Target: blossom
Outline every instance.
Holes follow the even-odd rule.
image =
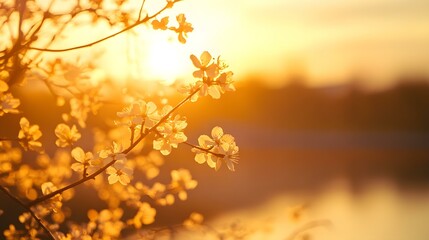
[[[166,30],[168,29],[178,33],[178,38],[179,42],[184,43],[182,44],[186,43],[187,34],[188,32],[192,32],[193,30],[192,24],[188,22],[186,22],[186,18],[184,14],[180,14],[176,16],[176,19],[179,25],[178,27],[166,27],[169,22],[169,17],[165,17],[160,20],[155,19],[151,22],[153,30]],[[172,1],[168,3],[174,3],[174,1]]]
[[[41,185],[42,194],[43,193],[45,195],[49,194],[57,190],[57,186],[56,188],[52,182],[46,182]]]
[[[6,230],[5,229],[3,233],[4,237],[8,240],[18,239],[20,234],[19,233],[16,229],[14,225],[12,224],[10,224],[9,227],[10,228]]]
[[[220,138],[224,135],[223,130],[222,128],[218,127],[214,127],[211,132],[211,134],[212,138],[206,135],[201,135],[198,139],[199,144],[199,148],[195,148],[191,150],[196,153],[195,159],[197,163],[202,164],[206,161],[210,167],[215,168],[218,163],[220,168],[221,160],[221,156],[220,158],[218,154],[219,152],[219,148]]]
[[[198,99],[200,95],[195,93],[200,92],[200,89],[203,83],[202,81],[196,81],[198,82],[187,84],[188,85],[183,85],[178,88],[178,92],[183,93],[189,95],[193,94],[192,95],[190,99],[191,102],[196,102]]]
[[[216,160],[217,162],[217,157],[211,153],[206,151],[213,149],[215,143],[209,136],[205,135],[202,135],[198,138],[199,148],[193,148],[192,151],[196,153],[195,160],[197,163],[202,164],[206,162],[211,166],[215,166]]]
[[[71,152],[72,157],[77,161],[77,163],[73,163],[71,166],[72,169],[77,172],[82,172],[87,170],[90,165],[90,161],[94,158],[92,153],[90,152],[85,153],[82,148],[78,147],[75,147]]]
[[[70,115],[76,119],[81,127],[85,127],[86,126],[86,122],[88,115],[88,113],[91,113],[96,114],[101,106],[101,105],[97,91],[99,90],[95,90],[93,91],[89,91],[79,97],[77,97],[70,99],[70,109],[71,107]]]
[[[220,99],[221,95],[220,86],[213,82],[204,81],[202,85],[201,86],[199,93],[200,96],[205,96],[209,95],[214,99]]]
[[[60,87],[76,87],[81,90],[88,89],[92,87],[91,76],[91,72],[95,68],[90,64],[83,64],[78,60],[76,63],[72,62],[66,62],[59,58],[57,58],[48,62],[49,69],[51,73],[49,79],[53,85]],[[33,71],[32,74],[37,76],[31,76],[33,77],[40,78],[40,77],[44,78],[40,72]]]
[[[196,78],[200,78],[203,79],[206,75],[209,79],[213,80],[219,73],[219,70],[218,65],[213,62],[212,59],[213,59],[211,55],[208,51],[204,51],[201,55],[199,59],[194,55],[191,55],[190,58],[194,66],[200,70],[198,70],[193,72],[193,76]]]
[[[159,120],[164,117],[171,113],[171,112],[173,108],[171,105],[164,105],[162,109],[161,109],[157,112],[158,120]]]
[[[55,129],[55,134],[58,138],[55,143],[58,147],[63,147],[72,146],[74,142],[75,142],[81,138],[81,134],[78,131],[75,125],[74,124],[71,128],[67,125],[62,123],[60,125],[59,123]]]
[[[217,84],[220,86],[220,90],[223,94],[224,93],[227,91],[234,91],[236,90],[233,84],[234,82],[232,79],[233,73],[232,71],[228,71],[221,74],[216,80]]]
[[[143,225],[147,225],[152,223],[155,221],[156,209],[151,207],[148,203],[145,202],[137,204],[139,205],[139,209],[133,219],[128,221],[128,223],[134,225],[135,229],[140,229]]]
[[[186,190],[194,189],[197,185],[199,183],[195,180],[193,180],[189,170],[185,169],[180,169],[176,170],[172,170],[171,173],[172,180],[170,184],[170,189],[173,189],[171,190],[178,193],[178,195],[179,199],[184,200],[188,199],[187,198],[187,194]]]
[[[184,221],[183,224],[184,227],[191,230],[194,230],[201,226],[202,222],[203,222],[204,218],[202,214],[196,212],[192,212],[189,217],[189,218]]]
[[[178,38],[179,42],[184,43],[182,44],[186,43],[187,33],[193,31],[193,28],[191,23],[186,22],[186,18],[184,14],[180,14],[176,16],[176,19],[179,24],[179,26],[177,27],[171,27],[168,29],[175,31],[177,34],[178,32]]]
[[[161,137],[153,141],[153,148],[156,150],[160,150],[161,154],[166,155],[170,155],[172,148],[177,148],[179,143],[186,142],[187,138],[183,131],[187,125],[186,119],[182,118],[178,115],[176,115],[175,118],[171,118],[164,123],[158,126],[157,130]]]
[[[221,145],[220,143],[219,153],[223,155],[224,155],[223,159],[226,163],[229,170],[234,171],[235,171],[234,163],[235,164],[239,163],[238,162],[238,154],[239,148],[236,144],[234,139],[235,138],[230,135],[224,135],[221,139]],[[221,166],[217,167],[218,168]]]
[[[109,174],[108,180],[109,184],[113,184],[119,181],[122,185],[126,185],[131,182],[130,181],[130,176],[132,176],[133,172],[133,170],[125,165],[122,161],[116,161],[114,164],[106,169],[106,173]]]
[[[223,161],[225,161],[229,170],[235,171],[234,164],[238,164],[238,153],[239,149],[235,142],[235,140],[233,136],[229,134],[225,134],[222,128],[217,126],[212,129],[211,133],[211,137],[206,135],[202,135],[198,138],[199,146],[192,149],[192,151],[196,153],[195,160],[197,163],[202,164],[206,162],[212,168],[216,170],[220,169]]]
[[[144,125],[141,127],[147,128],[151,128],[156,122],[157,119],[158,121],[158,116],[156,111],[157,107],[153,102],[138,101],[125,108],[121,111],[117,112],[117,116],[122,118],[126,118],[130,119],[127,125],[131,126]]]
[[[21,144],[25,150],[31,150],[41,152],[42,150],[42,143],[38,141],[42,135],[42,133],[39,129],[39,125],[30,125],[29,121],[24,117],[20,118],[20,123],[21,129],[18,134],[18,138],[19,138]]]
[[[169,17],[165,17],[160,20],[161,21],[154,19],[151,23],[154,30],[160,29],[161,30],[165,30],[167,29],[167,25],[169,21]]]
[[[110,147],[110,148],[105,149],[100,151],[98,154],[100,158],[102,158],[104,163],[107,163],[112,161],[112,160],[125,162],[127,160],[126,158],[126,154],[122,153],[122,145],[119,144],[115,142],[114,141]]]
[[[144,190],[147,196],[148,196],[153,199],[156,203],[162,206],[171,205],[174,203],[175,199],[173,195],[168,193],[167,190],[167,186],[161,183],[157,182],[155,183],[154,183],[152,187]]]
[[[12,94],[8,93],[2,93],[0,90],[0,116],[2,116],[7,113],[16,114],[20,112],[18,111],[20,110],[16,109],[20,104],[20,100],[13,97]]]
[[[234,91],[235,89],[232,78],[233,73],[231,71],[225,72],[222,71],[228,66],[225,64],[218,58],[216,62],[213,59],[210,53],[205,50],[201,55],[199,59],[194,55],[191,55],[190,58],[193,64],[198,70],[194,71],[193,76],[196,78],[201,79],[196,82],[184,87],[178,91],[190,94],[195,94],[190,98],[193,102],[197,100],[199,96],[205,96],[209,95],[215,99],[219,99],[224,92],[229,91]],[[194,93],[198,91],[198,95]]]
[[[98,230],[95,235],[103,236],[102,239],[118,239],[119,236],[124,224],[121,220],[123,213],[123,209],[117,208],[112,210],[106,209],[101,210],[99,213],[95,210],[91,209],[88,211],[87,215],[90,220],[89,226],[92,226],[93,228]],[[92,237],[87,239],[93,239]]]
[[[56,194],[55,196],[49,199],[46,203],[48,209],[52,209],[55,213],[56,212],[61,208],[62,204],[61,202],[62,198],[61,194]],[[41,189],[43,194],[46,195],[50,194],[54,192],[59,189],[51,182],[46,182],[41,185]]]

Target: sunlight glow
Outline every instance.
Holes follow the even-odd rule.
[[[186,44],[179,44],[176,34],[167,34],[152,29],[150,24],[134,29],[128,37],[133,39],[125,39],[119,36],[100,45],[105,47],[102,66],[108,75],[120,82],[155,80],[170,84],[177,79],[192,79],[192,65],[188,59],[191,54],[199,54],[205,50],[228,59],[228,64],[234,68],[234,75],[237,80],[254,75],[263,76],[265,83],[278,87],[286,84],[290,76],[296,73],[294,66],[299,65],[302,72],[298,73],[312,85],[343,84],[358,78],[360,82],[375,87],[388,85],[396,76],[406,74],[429,74],[426,65],[429,59],[427,52],[429,35],[427,30],[429,4],[425,1],[409,4],[403,0],[393,1],[379,0],[345,1],[333,0],[320,2],[313,0],[293,1],[272,0],[268,1],[256,0],[243,1],[209,0],[205,1],[189,0],[179,3],[157,19],[168,16],[173,25],[178,14],[184,13],[196,31],[190,33]],[[94,40],[106,36],[106,32],[113,32],[106,27],[99,30],[92,30],[91,34],[79,34],[79,38],[65,45],[70,46],[87,42],[85,38],[98,33],[89,39]],[[150,15],[155,12],[166,2],[149,0],[144,5]],[[128,7],[136,12],[140,6],[141,0],[131,0]],[[124,55],[124,51],[133,57]]]
[[[185,63],[179,48],[178,43],[164,39],[159,39],[161,40],[151,42],[149,47],[148,52],[145,58],[145,62],[139,65],[144,69],[145,77],[148,77],[152,79],[161,81],[167,84],[171,84],[182,74],[185,67]]]

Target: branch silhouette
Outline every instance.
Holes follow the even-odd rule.
[[[90,47],[97,44],[107,40],[127,31],[128,31],[142,24],[147,22],[152,19],[156,17],[167,9],[172,7],[175,3],[179,2],[180,0],[179,1],[175,0],[177,1],[167,2],[167,3],[164,7],[154,14],[150,16],[146,16],[146,17],[140,20],[141,14],[142,13],[139,13],[139,17],[137,21],[133,24],[122,29],[112,34],[102,38],[89,43],[73,47],[58,49],[43,48],[37,47],[33,47],[29,46],[28,49],[41,51],[48,52],[63,52]],[[142,7],[144,3],[144,1],[143,0]]]

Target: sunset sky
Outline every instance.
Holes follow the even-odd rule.
[[[105,43],[109,48],[105,62],[107,72],[119,78],[156,78],[170,81],[178,76],[182,78],[191,78],[192,66],[188,56],[193,53],[198,54],[207,49],[216,56],[220,55],[228,62],[238,80],[253,74],[261,76],[269,85],[280,86],[286,83],[287,76],[294,74],[304,75],[310,85],[340,84],[351,79],[365,79],[364,84],[376,87],[389,85],[394,77],[406,75],[429,75],[429,1],[425,0],[327,0],[323,1],[313,0],[186,0],[177,4],[174,9],[164,14],[174,18],[175,14],[185,13],[189,22],[193,24],[195,30],[190,34],[187,45],[178,44],[175,34],[152,30],[147,27],[136,28],[139,38],[120,37]],[[124,49],[128,49],[128,54],[124,54]]]

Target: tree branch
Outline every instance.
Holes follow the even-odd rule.
[[[17,203],[28,212],[30,213],[33,218],[37,221],[39,225],[47,234],[49,239],[55,240],[55,238],[51,231],[43,224],[42,219],[41,219],[31,210],[30,206],[25,205],[24,203],[13,195],[4,187],[0,185],[0,190],[5,193],[8,197]]]
[[[70,51],[78,49],[90,47],[97,44],[114,37],[135,27],[150,20],[154,18],[164,11],[169,8],[171,8],[171,3],[175,3],[178,1],[173,1],[175,2],[167,2],[167,4],[160,10],[153,15],[151,16],[147,16],[143,19],[139,19],[133,24],[120,30],[119,31],[100,39],[86,44],[73,47],[66,48],[60,49],[51,49],[47,48],[31,47],[30,45],[29,49],[34,50],[49,52],[61,52]]]
[[[113,160],[95,172],[89,175],[84,177],[77,181],[71,184],[57,190],[46,195],[40,197],[28,203],[26,206],[29,207],[36,205],[53,197],[58,194],[60,194],[65,191],[81,184],[91,179],[93,179],[115,163],[116,161],[114,158]],[[146,132],[141,135],[137,140],[126,149],[121,152],[123,154],[127,154],[139,144],[143,139],[157,128],[161,124],[166,121],[171,114],[185,103],[195,94],[201,89],[198,88],[173,108],[151,128]]]
[[[142,0],[142,2],[140,8],[138,17],[138,21],[142,20],[141,19],[142,12],[144,7],[145,1],[146,0]]]
[[[199,146],[194,145],[188,142],[185,142],[183,143],[193,148],[195,148],[205,152],[221,158],[223,158],[226,156],[223,154],[217,153],[210,151],[213,147],[209,149],[206,149]]]

